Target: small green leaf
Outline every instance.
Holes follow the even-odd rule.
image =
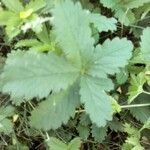
[[[128,99],[128,103],[130,103],[139,95],[143,92],[143,86],[146,81],[145,74],[143,73],[138,74],[137,76],[133,75],[131,77],[130,85],[128,91],[129,98]]]
[[[123,125],[121,121],[115,117],[114,117],[112,121],[108,122],[108,125],[111,130],[116,132],[121,131],[122,133],[123,129]]]
[[[79,124],[79,126],[77,128],[79,135],[82,139],[87,140],[88,136],[89,138],[90,132],[90,128],[87,126],[86,126]]]
[[[81,145],[81,141],[80,138],[74,138],[71,142],[67,144],[61,141],[56,138],[51,137],[47,142],[48,146],[49,146],[50,150],[79,150]]]
[[[52,137],[47,141],[47,145],[49,146],[50,150],[67,150],[67,144],[64,143],[56,138]]]
[[[12,11],[17,14],[24,9],[21,2],[18,0],[2,0],[2,1],[7,8],[11,11]]]
[[[116,100],[112,97],[110,97],[111,102],[112,106],[113,113],[119,113],[121,111],[121,107]]]
[[[6,119],[0,120],[0,133],[3,133],[8,135],[9,134],[12,132],[13,132],[13,126],[12,122],[8,119],[4,118]]]
[[[131,108],[129,109],[131,114],[139,121],[143,123],[144,123],[149,119],[150,115],[150,110],[148,105],[147,107],[143,107]],[[133,104],[138,104],[149,103],[150,96],[145,94],[142,94],[138,96],[135,100],[134,102],[133,100]]]
[[[81,141],[80,138],[74,138],[68,145],[68,149],[66,150],[80,150],[81,145]]]
[[[27,39],[23,40],[20,40],[15,46],[16,48],[21,47],[31,47],[37,45],[35,46],[39,45],[43,44],[42,43],[36,39]]]
[[[92,135],[96,141],[100,142],[101,143],[104,139],[105,141],[105,137],[107,136],[107,126],[105,127],[98,128],[96,125],[92,125]]]
[[[9,134],[12,132],[13,132],[13,123],[11,122],[12,121],[6,118],[9,117],[14,114],[14,108],[12,106],[8,106],[6,107],[1,107],[0,110],[0,133],[3,133],[8,135]]]
[[[90,18],[91,20],[91,21],[98,30],[100,32],[105,31],[106,32],[110,30],[112,31],[116,30],[116,26],[117,20],[113,18],[108,18],[99,14],[91,14]]]

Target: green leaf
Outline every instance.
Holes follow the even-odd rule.
[[[80,119],[80,124],[84,126],[88,126],[90,123],[91,125],[91,123],[90,119],[88,115],[84,113],[82,113]]]
[[[42,13],[47,14],[49,13],[54,6],[56,2],[59,2],[57,1],[49,0],[45,0],[46,5],[45,6],[42,10]]]
[[[118,18],[119,22],[120,20],[120,23],[125,25],[128,26],[131,24],[135,24],[134,23],[136,20],[134,13],[130,10],[129,9],[119,8],[120,9],[116,10],[115,17]]]
[[[10,40],[11,40],[21,32],[20,28],[23,22],[22,21],[15,13],[14,15],[12,15],[10,19],[8,21],[6,25],[6,30],[5,28],[8,37],[9,39]]]
[[[104,45],[98,45],[95,49],[93,65],[89,71],[89,73],[93,76],[102,77],[106,77],[108,73],[109,74],[113,74],[119,72],[119,68],[123,67],[126,65],[127,65],[129,59],[130,59],[132,52],[133,47],[132,43],[125,38],[121,39],[117,38],[114,38],[111,42],[108,38],[103,44]]]
[[[6,107],[1,107],[0,110],[0,133],[9,134],[13,131],[13,122],[12,124],[11,120],[7,119],[7,117],[11,117],[9,116],[13,115],[14,111],[14,108],[12,106],[8,106]]]
[[[10,117],[14,112],[14,107],[10,106],[6,106],[8,107],[1,107],[0,110],[0,120],[5,119],[3,118]]]
[[[126,69],[120,69],[120,73],[119,71],[116,75],[116,79],[118,84],[123,84],[128,80],[129,74]]]
[[[74,138],[71,142],[67,144],[57,139],[57,138],[52,137],[47,141],[48,147],[49,145],[50,150],[79,150],[81,145],[81,141],[80,138]]]
[[[128,99],[128,103],[130,103],[139,95],[143,92],[143,86],[146,81],[145,74],[143,73],[138,74],[137,76],[133,75],[131,75],[131,79],[129,89],[128,87],[128,92],[129,98]]]
[[[145,107],[140,107],[134,108],[130,108],[130,113],[139,121],[143,123],[144,123],[149,119],[150,115],[150,111],[149,106]],[[142,94],[138,96],[133,103],[134,104],[138,104],[149,103],[150,97],[150,96],[145,94]]]
[[[8,135],[9,134],[12,132],[13,132],[13,126],[12,122],[8,119],[4,118],[6,119],[0,120],[0,133],[3,133]]]
[[[124,132],[127,132],[128,136],[125,142],[128,144],[132,145],[132,150],[144,150],[142,146],[140,144],[140,138],[141,134],[140,136],[140,131],[136,128],[127,123],[125,123],[124,128]],[[125,145],[125,148],[122,149],[125,149],[126,147],[128,145]]]
[[[14,12],[17,13],[17,14],[24,9],[20,1],[18,0],[2,0],[2,1],[4,4],[9,10]],[[19,16],[20,15],[18,15],[18,16]]]
[[[78,70],[75,68],[70,64],[63,58],[59,57],[52,53],[44,54],[33,51],[27,51],[29,52],[21,51],[12,51],[12,53],[8,55],[4,69],[0,79],[5,81],[2,92],[6,93],[10,93],[12,97],[23,97],[26,99],[30,99],[34,97],[38,97],[40,98],[47,97],[49,94],[52,89],[53,91],[54,92],[58,92],[62,89],[67,89],[68,86],[72,84],[77,79],[78,75]]]
[[[149,39],[150,35],[150,27],[148,27],[143,30],[143,35],[141,37],[141,44],[140,42],[141,48],[141,56],[139,57],[142,57],[142,60],[147,63],[150,64],[150,47],[149,49],[150,41],[150,37]]]
[[[108,122],[108,125],[111,130],[117,132],[121,131],[122,133],[123,129],[123,125],[121,121],[115,117],[112,121]]]
[[[38,39],[42,42],[45,43],[50,43],[51,40],[50,37],[52,35],[52,31],[51,33],[46,26],[47,25],[43,25],[42,31],[41,32],[37,34]]]
[[[81,56],[84,51],[84,55],[85,57],[85,52],[89,57],[92,52],[94,43],[94,39],[90,37],[92,36],[91,30],[89,24],[90,23],[89,18],[88,11],[84,11],[82,8],[80,3],[78,1],[75,5],[72,1],[68,0],[67,0],[57,5],[52,11],[53,16],[52,21],[52,22],[54,26],[54,32],[56,35],[57,39],[56,39],[68,58],[72,60],[76,59],[75,60],[77,64],[77,61],[81,66],[80,54]],[[70,18],[70,14],[74,14],[71,16]],[[65,34],[65,39],[64,37]]]
[[[91,14],[91,19],[90,17],[91,21],[98,30],[100,32],[105,31],[106,32],[110,30],[112,31],[116,30],[116,26],[117,20],[113,18],[108,18],[99,14]]]
[[[130,9],[137,8],[144,5],[146,3],[150,2],[149,0],[141,0],[143,1],[139,0],[131,0],[133,1],[129,0],[123,0],[121,3],[122,6]]]
[[[88,113],[90,117],[90,118],[94,124],[95,123],[98,127],[104,126],[106,125],[106,121],[112,119],[112,113],[111,102],[108,96],[104,91],[104,90],[109,91],[113,88],[113,84],[112,84],[111,80],[103,78],[95,78],[88,76],[83,76],[81,79],[80,88],[81,102],[85,104],[85,109],[87,114]]]
[[[119,19],[120,22],[128,26],[129,25],[133,23],[134,23],[135,19],[135,16],[133,12],[132,11],[133,8],[137,8],[144,5],[144,4],[149,2],[149,0],[123,0],[119,1],[121,0],[100,0],[100,1],[105,7],[110,8],[115,12],[115,16]]]
[[[75,114],[75,110],[79,103],[78,87],[72,87],[72,88],[67,90],[67,91],[59,93],[59,94],[50,95],[46,101],[40,103],[38,107],[32,112],[32,115],[30,119],[31,121],[31,125],[36,128],[39,129],[49,130],[50,129],[55,129],[61,126],[63,122],[65,124],[66,124],[71,116],[73,117]]]
[[[144,129],[150,129],[150,116],[146,122],[145,122],[143,126],[140,130],[141,131]]]
[[[87,126],[86,126],[79,124],[79,126],[77,128],[79,135],[82,139],[87,140],[88,136],[89,138],[90,132],[90,128]]]
[[[7,25],[9,19],[12,17],[13,13],[10,11],[5,11],[1,10],[0,13],[0,24],[1,26],[6,25]]]
[[[49,145],[50,150],[67,150],[67,144],[64,143],[58,139],[53,137],[52,137],[47,141],[48,147]]]
[[[101,143],[104,139],[105,141],[105,137],[107,136],[107,127],[108,126],[99,128],[95,125],[92,125],[92,132],[91,130],[92,134],[92,135],[96,141],[100,142]]]
[[[30,10],[30,9],[34,12],[35,12],[44,7],[46,3],[45,2],[44,0],[37,0],[39,1],[35,0],[31,0],[25,7],[25,10]]]
[[[26,40],[21,40],[18,42],[17,43],[15,46],[16,48],[21,47],[31,47],[37,45],[35,46],[39,45],[43,44],[42,43],[36,39],[24,39]]]
[[[110,96],[111,103],[112,107],[113,113],[119,113],[121,111],[121,107],[118,103],[114,98]]]
[[[68,146],[67,150],[80,150],[81,145],[81,141],[80,138],[74,138],[68,145]]]

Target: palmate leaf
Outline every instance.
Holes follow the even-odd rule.
[[[32,115],[30,119],[31,120],[31,124],[32,126],[37,128],[38,129],[42,129],[47,130],[52,129],[56,129],[61,126],[62,123],[66,124],[71,116],[74,116],[76,107],[79,106],[79,94],[78,90],[79,90],[78,86],[76,87],[74,86],[67,90],[68,91],[61,92],[58,94],[50,95],[47,99],[46,101],[40,103],[38,107],[32,112]]]
[[[5,83],[2,91],[6,93],[10,93],[12,97],[23,97],[26,99],[30,99],[34,97],[38,97],[40,98],[47,97],[52,89],[55,92],[57,92],[61,90],[61,89],[65,89],[75,81],[78,76],[78,70],[71,65],[67,62],[66,62],[64,58],[61,58],[52,53],[46,54],[39,53],[34,51],[27,51],[29,52],[21,51],[14,51],[10,54],[9,54],[7,59],[3,74],[1,76],[1,80],[4,80]]]
[[[85,106],[86,113],[89,114],[91,121],[97,125],[98,127],[105,126],[106,122],[112,119],[112,111],[110,98],[106,93],[106,91],[110,91],[113,87],[112,81],[107,76],[107,74],[113,74],[119,71],[119,67],[124,67],[131,56],[131,51],[133,47],[131,42],[124,38],[122,39],[116,38],[111,41],[110,40],[106,40],[103,45],[98,45],[95,49],[94,44],[94,40],[91,36],[91,29],[90,24],[92,22],[88,11],[83,10],[79,2],[74,4],[72,1],[66,0],[55,7],[52,11],[53,18],[52,21],[56,38],[66,56],[65,58],[57,56],[53,53],[43,54],[31,51],[26,52],[22,51],[14,52],[8,56],[1,79],[4,80],[3,92],[10,93],[12,97],[23,97],[28,100],[34,97],[44,98],[48,96],[51,90],[55,93],[66,89],[75,82],[78,77],[80,82],[80,100]],[[44,129],[46,130],[59,127],[62,123],[66,123],[75,110],[76,105],[72,101],[72,97],[67,101],[67,96],[61,97],[62,93],[66,93],[68,91],[64,91],[53,96],[41,103],[39,107],[33,111],[31,119],[32,125],[38,128]],[[69,107],[67,107],[70,102],[75,105],[70,106],[73,111],[68,111]],[[37,123],[37,116],[42,120]],[[69,112],[67,114],[62,111],[65,109]],[[55,109],[58,116],[55,117]],[[55,120],[55,124],[51,124],[53,120]],[[44,124],[41,123],[43,118],[44,120]],[[42,117],[46,115],[46,119]],[[65,60],[66,57],[70,60]],[[71,17],[70,14],[74,14]]]

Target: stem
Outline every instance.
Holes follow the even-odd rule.
[[[123,109],[134,108],[139,107],[143,107],[150,106],[150,103],[146,103],[144,104],[138,104],[124,105],[120,106],[122,110]],[[86,112],[85,109],[83,109],[75,111],[75,113],[81,113]]]
[[[146,91],[143,91],[143,93],[150,95],[150,93]]]
[[[150,103],[146,103],[144,104],[138,104],[126,105],[122,105],[121,108],[124,109],[133,108],[137,107],[141,107],[150,106]]]

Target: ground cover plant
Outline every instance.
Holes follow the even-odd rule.
[[[150,26],[150,0],[64,0],[1,0],[0,7],[0,111],[0,149],[5,150],[91,150],[148,150],[150,146]]]

